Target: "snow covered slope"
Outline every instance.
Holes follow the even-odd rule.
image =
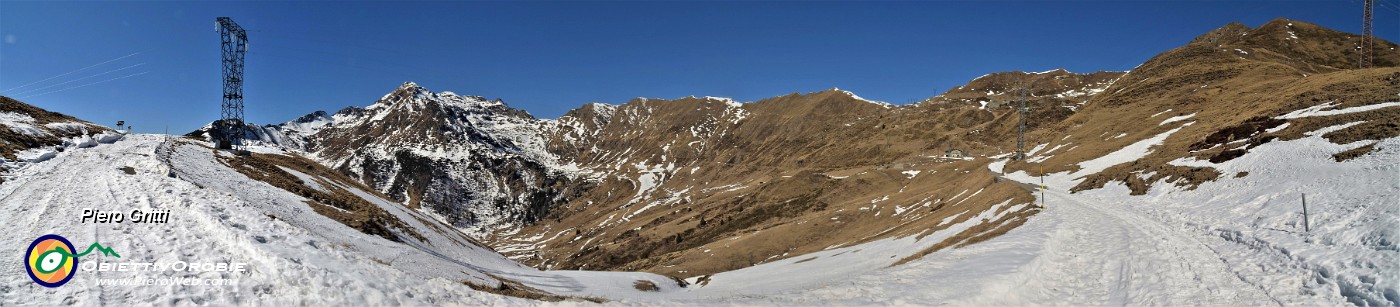
[[[665,295],[668,303],[762,305],[872,305],[939,304],[977,306],[1033,305],[1172,305],[1394,306],[1400,303],[1400,240],[1400,138],[1337,144],[1319,136],[1340,126],[1315,130],[1303,139],[1267,143],[1232,161],[1213,166],[1227,173],[1248,172],[1248,176],[1207,182],[1192,190],[1161,182],[1145,195],[1131,196],[1129,187],[1117,182],[1100,189],[1069,194],[1069,190],[1084,179],[1066,171],[1047,175],[1046,210],[1008,233],[977,244],[941,250],[897,267],[871,267],[868,262],[888,263],[921,243],[910,238],[884,240],[819,252],[711,276],[708,283]],[[1339,163],[1332,155],[1369,144],[1377,147],[1371,154]],[[1041,179],[1017,171],[1006,177],[1038,187]],[[1310,231],[1304,228],[1301,198],[1307,192]],[[1002,170],[1005,160],[988,166],[996,173]]]
[[[121,138],[122,134],[117,131],[63,114],[49,111],[0,95],[0,174],[5,174],[9,169],[16,168],[28,163],[40,162],[51,158],[61,151],[71,147],[90,147],[100,143],[109,143]],[[11,176],[0,177],[0,182]]]
[[[398,201],[477,237],[498,231],[511,232],[519,226],[542,219],[556,203],[567,201],[584,183],[577,165],[562,160],[548,149],[548,135],[558,130],[558,122],[537,119],[526,112],[511,108],[501,101],[446,92],[432,92],[412,82],[407,82],[367,107],[348,107],[333,114],[317,111],[284,123],[264,126],[249,125],[248,143],[269,151],[303,153],[324,165],[345,173]],[[207,126],[188,135],[207,138]]]
[[[548,123],[534,118],[526,112],[510,108],[501,101],[474,96],[463,96],[448,92],[432,92],[410,81],[368,107],[343,110],[332,117],[333,121],[310,136],[306,150],[310,156],[325,165],[342,171],[397,200],[428,213],[477,237],[501,229],[511,230],[520,225],[543,219],[552,205],[573,195],[581,183],[577,166],[560,161],[556,155],[546,150],[545,130]]]
[[[486,288],[500,287],[503,281],[559,296],[616,299],[642,294],[632,284],[640,280],[656,284],[661,292],[674,290],[677,283],[666,277],[645,273],[551,272],[521,266],[477,244],[450,227],[403,206],[347,184],[327,180],[322,183],[345,189],[393,214],[423,238],[401,235],[399,243],[364,233],[313,211],[307,198],[248,177],[226,166],[206,144],[184,141],[166,142],[162,136],[134,135],[114,144],[64,151],[44,163],[31,164],[18,170],[16,179],[0,184],[0,229],[14,240],[0,247],[0,254],[23,255],[26,242],[45,234],[61,234],[80,246],[98,242],[119,252],[121,259],[94,255],[81,257],[82,262],[104,263],[235,262],[247,264],[248,272],[127,271],[79,271],[67,285],[47,289],[29,280],[19,262],[7,262],[0,274],[0,304],[8,305],[41,302],[65,302],[71,304],[214,304],[219,305],[382,304],[518,304],[530,301],[473,290],[468,284]],[[107,223],[81,222],[84,209],[115,212],[171,210],[169,223]],[[236,285],[170,285],[136,286],[100,284],[104,279],[142,279],[174,278],[236,279]]]
[[[1133,232],[1145,231],[1141,245],[1129,240],[1115,240],[1098,231],[1080,235],[1101,237],[1095,241],[1128,243],[1129,248],[1101,253],[1083,249],[1073,252],[1076,257],[1092,257],[1066,272],[1096,272],[1113,277],[1116,259],[1127,259],[1114,284],[1127,286],[1101,296],[1084,298],[1086,304],[1122,303],[1273,302],[1285,305],[1336,305],[1347,304],[1381,306],[1400,305],[1400,251],[1395,242],[1400,242],[1400,163],[1400,137],[1336,145],[1319,135],[1341,127],[1327,127],[1302,139],[1264,144],[1241,157],[1214,166],[1226,173],[1248,172],[1247,176],[1205,183],[1191,191],[1161,182],[1143,196],[1127,196],[1131,191],[1121,183],[1109,184],[1106,188],[1071,194],[1065,193],[1081,180],[1066,172],[1048,175],[1050,219],[1077,207],[1090,208],[1095,215],[1109,215],[1099,221],[1121,220],[1120,226],[1131,239]],[[1340,163],[1331,155],[1370,144],[1377,146],[1372,154]],[[1058,279],[1060,273],[1038,269],[1023,278],[1035,285]],[[1303,227],[1302,200],[1306,192],[1310,227]],[[1040,181],[1019,171],[1008,176],[1027,183]],[[1066,260],[1045,262],[1053,266],[1065,266]],[[1015,231],[1034,232],[1035,225]],[[1006,292],[1035,292],[1015,289],[1001,289]],[[1191,295],[1193,289],[1210,291]],[[1101,226],[1082,229],[1115,229]],[[1050,243],[1061,237],[1051,234]],[[1176,278],[1175,285],[1162,283]],[[1152,266],[1133,265],[1152,262]]]

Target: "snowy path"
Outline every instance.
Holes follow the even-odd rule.
[[[1400,247],[1400,188],[1400,138],[1344,144],[1332,144],[1315,133],[1308,138],[1265,144],[1234,160],[1218,164],[1203,164],[1227,175],[1248,172],[1249,176],[1218,179],[1187,191],[1168,182],[1156,182],[1146,195],[1130,197],[1128,187],[1116,182],[1099,189],[1072,194],[1065,192],[1078,183],[1079,177],[1066,172],[1048,175],[1047,209],[1006,234],[978,244],[941,250],[909,263],[807,287],[769,288],[770,295],[735,295],[727,300],[742,303],[809,304],[934,304],[985,306],[1020,305],[1354,305],[1395,306],[1400,300]],[[1368,144],[1377,144],[1377,152],[1348,162],[1336,163],[1330,155]],[[1308,193],[1312,231],[1303,231],[1299,194]],[[1003,178],[1024,183],[1040,183],[1040,179],[1018,171]],[[988,166],[1000,172],[1003,161]]]
[[[1274,302],[1256,286],[1244,282],[1231,272],[1220,256],[1189,233],[1180,231],[1126,209],[1123,205],[1094,202],[1062,192],[1049,191],[1046,196],[1048,209],[1036,217],[1053,220],[1048,228],[1026,229],[1022,231],[1044,231],[1049,234],[1037,258],[1009,276],[1009,280],[988,283],[988,289],[969,301],[981,303],[1027,302],[1032,303],[1062,303],[1076,305],[1145,305],[1223,304],[1245,302],[1259,303]]]
[[[786,289],[770,295],[746,295],[727,299],[741,303],[812,304],[944,304],[960,306],[1047,305],[1230,305],[1235,304],[1280,305],[1257,286],[1242,281],[1210,247],[1198,241],[1195,234],[1177,229],[1131,211],[1120,204],[1099,203],[1063,192],[1051,192],[1046,195],[1050,207],[1022,226],[998,238],[961,248],[943,250],[902,266],[887,268],[809,289]]]

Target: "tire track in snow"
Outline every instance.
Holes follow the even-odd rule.
[[[1048,191],[1049,206],[1065,210],[1058,213],[1068,216],[1071,220],[1086,223],[1063,223],[1060,227],[1082,227],[1090,232],[1108,228],[1116,228],[1122,231],[1125,240],[1100,239],[1108,244],[1109,249],[1097,249],[1104,244],[1082,246],[1076,249],[1088,256],[1111,262],[1113,257],[1122,257],[1116,260],[1122,264],[1112,285],[1117,290],[1107,304],[1130,304],[1139,303],[1172,305],[1208,302],[1223,303],[1278,301],[1268,295],[1257,286],[1239,279],[1213,250],[1187,233],[1175,231],[1161,223],[1125,209],[1120,205],[1082,201],[1064,192]]]

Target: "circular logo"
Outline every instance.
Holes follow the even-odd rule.
[[[77,258],[71,256],[74,252],[74,247],[70,241],[60,235],[49,234],[40,237],[33,241],[27,250],[24,260],[28,274],[34,282],[47,287],[57,287],[63,285],[71,279],[77,266]]]

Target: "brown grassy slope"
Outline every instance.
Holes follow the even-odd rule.
[[[955,223],[1010,198],[1013,205],[1032,201],[1031,196],[1010,183],[995,183],[983,169],[989,160],[967,161],[930,159],[953,147],[975,153],[992,153],[1007,134],[1014,132],[1016,122],[1009,106],[982,108],[975,102],[958,103],[940,95],[939,102],[892,108],[855,99],[842,91],[827,91],[779,96],[734,108],[717,99],[685,98],[674,100],[638,99],[618,107],[610,117],[600,116],[598,106],[588,105],[559,120],[575,122],[584,129],[565,128],[562,134],[599,126],[596,134],[576,133],[569,137],[589,140],[566,152],[575,152],[580,163],[609,173],[594,191],[557,208],[551,217],[518,233],[490,240],[497,247],[539,244],[508,255],[540,267],[640,270],[690,276],[734,269],[831,247],[887,237],[927,233],[948,225],[937,225],[945,218],[960,214]],[[985,95],[983,87],[1007,89],[1025,79],[1032,86],[1033,128],[1070,116],[1085,96],[1056,94],[1088,93],[1106,86],[1123,73],[1072,74],[1061,70],[1042,74],[1014,72],[988,75],[945,95],[971,101],[1007,98]],[[676,170],[665,175],[658,193],[637,198],[636,165],[673,165]],[[1022,211],[953,239],[952,244],[977,241],[1013,228],[1035,211],[1022,206]],[[894,208],[920,207],[897,219],[890,215]],[[662,203],[622,222],[618,221],[652,202]],[[906,170],[923,170],[915,180],[907,182]]]
[[[569,212],[553,222],[533,225],[522,231],[520,237],[541,236],[554,239],[542,241],[544,248],[527,253],[524,262],[563,268],[641,270],[677,276],[692,276],[724,271],[819,250],[832,246],[844,246],[890,236],[917,235],[948,226],[937,223],[945,218],[962,213],[954,222],[960,222],[993,205],[1007,200],[1012,205],[1032,202],[1030,195],[1009,182],[994,183],[981,161],[931,160],[893,167],[866,166],[818,172],[814,169],[790,169],[735,167],[675,175],[662,190],[692,188],[677,200],[658,199],[661,203],[623,221],[619,220],[644,205],[621,206],[635,191],[617,182],[618,190],[598,189],[561,209]],[[910,179],[904,170],[919,170],[923,173]]]
[[[962,86],[953,88],[937,96],[923,102],[931,102],[962,103],[976,105],[986,101],[992,109],[1019,100],[1018,89],[1023,85],[1029,90],[1028,95],[1033,99],[1052,98],[1082,102],[1081,98],[1087,96],[1091,89],[1102,89],[1111,84],[1125,73],[1104,71],[1082,74],[1071,73],[1062,69],[1041,73],[1031,73],[1018,71],[993,73],[977,78]]]
[[[264,182],[306,198],[306,203],[316,212],[366,234],[379,236],[398,243],[403,241],[393,230],[404,233],[420,241],[425,239],[391,213],[348,191],[347,187],[360,189],[364,191],[373,191],[346,176],[303,157],[286,155],[253,153],[248,156],[230,156],[218,155],[222,163],[252,179]],[[290,169],[312,176],[317,182],[309,183],[286,171],[282,168]],[[312,185],[322,187],[317,189]]]
[[[1261,131],[1251,118],[1268,117],[1331,100],[1340,100],[1343,107],[1373,103],[1396,85],[1395,67],[1344,71],[1349,51],[1332,46],[1347,35],[1301,22],[1278,20],[1254,30],[1237,23],[1207,34],[1190,44],[1159,55],[1132,72],[1076,75],[1063,72],[991,74],[918,105],[890,108],[854,99],[838,90],[786,95],[742,105],[742,121],[723,101],[692,98],[673,100],[635,100],[619,107],[610,118],[588,109],[575,110],[582,127],[600,127],[576,143],[562,144],[585,167],[601,171],[597,187],[555,209],[548,218],[517,233],[489,239],[492,246],[522,248],[506,255],[540,267],[638,270],[688,276],[734,269],[826,248],[892,236],[922,234],[939,227],[937,220],[965,211],[975,214],[1009,198],[1012,204],[1028,202],[1033,198],[1012,184],[995,182],[983,170],[990,159],[948,161],[928,158],[953,147],[981,156],[1012,151],[1018,117],[1008,103],[1010,86],[1027,82],[1033,90],[1027,144],[1047,144],[1046,149],[1061,145],[1043,165],[1051,172],[1077,170],[1076,164],[1191,122],[1142,160],[1118,166],[1089,177],[1081,188],[1091,188],[1110,181],[1125,181],[1136,191],[1145,191],[1148,183],[1167,178],[1188,185],[1219,177],[1213,169],[1170,166],[1164,162],[1193,153],[1209,160],[1221,150],[1190,153],[1190,147],[1225,131]],[[1283,139],[1305,129],[1359,118],[1373,121],[1334,135],[1335,140],[1385,137],[1397,130],[1388,110],[1330,118],[1301,119],[1277,134]],[[935,248],[964,245],[994,236],[1022,223],[1035,210],[1027,210],[970,230]],[[639,193],[641,171],[635,164],[655,172],[659,186],[651,193]],[[1103,88],[1102,94],[1086,96],[1063,95],[1071,90]],[[912,207],[923,214],[889,216],[891,209]],[[1012,161],[1007,170],[1039,169],[1039,165]],[[1169,117],[1196,113],[1190,120],[1158,125]],[[1395,51],[1387,51],[1379,63],[1395,63]],[[924,171],[910,181],[902,171]],[[966,201],[967,195],[983,187],[987,190]]]
[[[81,136],[85,134],[95,134],[112,131],[108,128],[83,121],[68,115],[49,111],[21,102],[6,96],[0,96],[0,113],[8,112],[27,115],[35,119],[33,126],[48,133],[50,135],[27,135],[13,130],[8,127],[0,127],[0,157],[11,160],[16,159],[14,153],[27,149],[46,146],[62,145],[62,138]],[[72,122],[80,123],[86,126],[86,130],[61,130],[46,128],[44,124]]]
[[[1048,172],[1076,170],[1078,162],[1091,159],[1190,122],[1195,123],[1171,136],[1148,157],[1089,177],[1074,190],[1092,189],[1113,181],[1126,182],[1135,193],[1144,193],[1151,183],[1163,178],[1188,188],[1221,175],[1208,168],[1192,168],[1167,165],[1167,161],[1188,155],[1209,159],[1229,150],[1223,147],[1193,153],[1192,145],[1210,143],[1213,135],[1217,138],[1256,120],[1331,101],[1338,101],[1341,108],[1394,100],[1400,75],[1393,63],[1400,63],[1400,55],[1389,42],[1378,42],[1378,55],[1388,67],[1360,70],[1343,70],[1333,66],[1349,64],[1354,53],[1334,45],[1351,36],[1302,22],[1279,19],[1254,29],[1232,24],[1202,36],[1189,44],[1158,55],[1121,79],[1103,94],[1093,98],[1083,110],[1048,129],[1032,132],[1029,137],[1032,143],[1083,145],[1076,150],[1058,153],[1044,164]],[[1294,121],[1314,124],[1293,126],[1279,134],[1300,134],[1300,130],[1342,123],[1337,118],[1308,118]],[[1256,146],[1270,135],[1236,133],[1235,139],[1257,138]],[[1161,125],[1166,118],[1189,114],[1196,116],[1179,122]],[[1008,170],[1029,169],[1031,165],[1015,162],[1008,164]],[[1386,125],[1379,123],[1356,129],[1386,131]],[[1374,139],[1395,133],[1362,133]],[[1373,111],[1363,116],[1384,117]]]
[[[550,217],[512,236],[490,240],[497,247],[538,245],[507,255],[540,267],[639,270],[682,276],[709,274],[816,251],[835,245],[848,245],[891,236],[920,235],[949,225],[938,225],[943,219],[960,213],[957,223],[998,203],[1023,204],[1032,201],[1028,193],[1011,183],[995,183],[984,168],[989,160],[969,161],[922,157],[924,151],[942,153],[915,134],[912,111],[857,100],[839,90],[787,95],[735,107],[717,99],[635,100],[619,107],[595,140],[577,155],[582,163],[607,172],[597,187],[556,209]],[[938,112],[941,119],[962,124],[954,135],[992,118],[991,114],[963,105],[957,112]],[[671,167],[655,180],[661,182],[655,193],[639,195],[637,163],[649,168]],[[904,171],[921,171],[912,180]],[[957,120],[972,115],[970,122]],[[943,133],[935,136],[952,140]]]

